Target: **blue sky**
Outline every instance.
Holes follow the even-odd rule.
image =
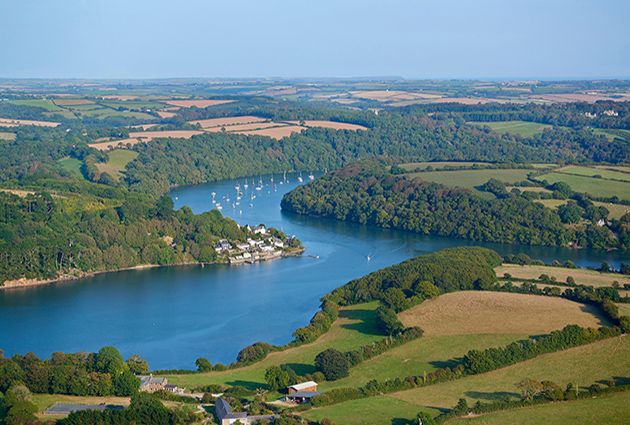
[[[630,1],[622,0],[255,0],[0,0],[0,77],[113,78],[197,77],[323,77],[400,76],[411,78],[570,78],[630,77]]]

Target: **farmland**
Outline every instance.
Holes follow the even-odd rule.
[[[11,132],[0,132],[0,140],[7,141],[11,141],[15,140],[16,136],[16,134]]]
[[[529,335],[545,333],[562,328],[568,324],[577,324],[583,327],[598,327],[610,324],[597,314],[597,310],[589,306],[559,298],[551,298],[531,295],[496,292],[463,291],[443,295],[435,299],[426,301],[419,305],[401,313],[399,317],[405,326],[417,326],[424,330],[425,335],[487,334],[498,333],[525,334]]]
[[[239,131],[235,133],[246,135],[253,135],[270,137],[279,140],[283,138],[291,135],[294,133],[298,133],[306,129],[305,127],[292,125],[288,125],[284,126],[280,126],[269,128],[257,130],[243,131]]]
[[[628,182],[630,182],[630,173],[628,172],[616,171],[600,167],[598,168],[579,166],[567,166],[553,171],[560,173],[576,175],[590,177],[598,176],[601,178],[608,180],[618,180]]]
[[[209,106],[215,106],[228,103],[233,102],[232,100],[216,100],[200,99],[195,100],[168,100],[164,102],[174,106],[185,108],[195,107],[200,108],[205,108]]]
[[[128,163],[137,157],[138,153],[133,151],[120,149],[116,149],[108,152],[108,161],[105,163],[97,163],[96,165],[101,173],[105,172],[111,175],[116,180],[120,179],[123,171]]]
[[[470,167],[477,166],[481,167],[486,166],[491,164],[486,162],[456,161],[436,161],[434,162],[419,162],[399,164],[398,166],[408,171],[417,170],[424,170],[430,167],[433,169],[438,170],[451,167]]]
[[[83,175],[81,169],[82,164],[83,164],[81,160],[75,158],[68,157],[58,160],[59,164],[75,178],[83,179]]]
[[[206,129],[219,127],[226,127],[234,125],[242,124],[257,123],[267,122],[268,120],[259,117],[251,116],[235,116],[233,117],[217,118],[202,120],[191,121],[188,123],[195,125],[197,124],[201,126],[201,128]]]
[[[560,267],[529,265],[524,266],[512,264],[503,264],[495,269],[497,277],[503,277],[504,273],[509,273],[512,277],[520,279],[529,279],[536,280],[543,274],[553,277],[559,282],[565,282],[568,276],[572,276],[577,284],[599,287],[610,286],[616,281],[621,284],[626,283],[630,283],[630,276],[616,273],[604,273],[593,270],[585,269],[579,269]]]
[[[60,123],[54,122],[34,120],[9,119],[5,118],[0,118],[0,127],[9,127],[26,126],[33,125],[31,126],[48,127],[56,127],[60,125]]]
[[[446,425],[502,425],[506,424],[517,425],[564,425],[568,423],[599,424],[621,424],[626,421],[628,412],[626,408],[630,403],[630,390],[619,393],[605,394],[589,399],[561,402],[491,413],[476,417],[457,418],[446,421]]]
[[[524,121],[508,121],[486,122],[470,121],[469,124],[488,127],[494,131],[500,133],[507,133],[524,137],[532,137],[551,127],[550,125]]]
[[[353,131],[362,130],[367,130],[367,128],[361,125],[345,123],[329,121],[317,120],[307,120],[302,122],[300,121],[288,121],[295,125],[302,125],[306,127],[313,127],[328,128],[338,130],[349,130]]]
[[[545,180],[550,183],[563,182],[567,183],[575,192],[586,193],[592,196],[603,197],[612,197],[616,196],[625,200],[630,200],[630,182],[626,182],[613,180],[609,180],[602,178],[597,178],[567,174],[556,172],[553,172],[536,177],[539,180]]]
[[[421,410],[437,414],[439,409],[452,408],[460,398],[466,398],[470,406],[477,401],[485,402],[502,399],[506,397],[517,398],[520,394],[514,384],[527,377],[538,380],[551,380],[563,386],[569,383],[576,383],[581,386],[589,385],[602,379],[608,379],[614,376],[625,377],[630,369],[630,339],[624,336],[620,336],[587,345],[547,354],[497,370],[456,380],[386,395],[345,402],[307,411],[303,415],[310,419],[326,418],[345,424],[377,424],[390,423],[394,418],[410,420]],[[368,416],[361,413],[365,411],[373,412]],[[372,409],[376,405],[380,408]]]

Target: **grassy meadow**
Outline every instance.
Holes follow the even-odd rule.
[[[81,171],[82,164],[83,164],[81,160],[74,158],[66,157],[59,160],[59,164],[75,178],[84,179],[84,177]]]
[[[627,423],[629,414],[626,406],[630,405],[630,390],[621,393],[605,394],[589,399],[559,402],[504,411],[495,412],[475,417],[456,418],[446,421],[445,425],[503,425],[507,424],[516,425],[565,425],[569,423],[576,424],[622,424]]]
[[[116,149],[107,153],[108,157],[108,161],[105,163],[97,163],[96,165],[100,172],[105,172],[111,175],[116,181],[121,177],[124,170],[128,163],[132,161],[138,156],[137,152],[124,149]]]
[[[585,176],[580,175],[566,174],[554,171],[537,177],[538,180],[546,180],[550,183],[555,183],[561,181],[567,183],[575,192],[587,193],[593,196],[600,197],[611,197],[615,196],[625,200],[630,200],[630,182],[625,182]],[[604,171],[597,169],[598,174]]]
[[[603,273],[598,271],[581,268],[575,269],[571,268],[533,265],[527,265],[523,266],[514,264],[503,264],[495,269],[496,275],[502,278],[506,272],[518,279],[538,279],[540,275],[545,274],[551,277],[555,277],[558,282],[565,282],[568,276],[572,276],[578,284],[580,284],[597,287],[609,287],[616,281],[623,285],[625,283],[630,283],[630,276],[617,273]]]
[[[549,125],[532,122],[520,121],[517,120],[513,121],[487,122],[471,121],[467,123],[480,126],[486,126],[499,133],[507,133],[527,138],[532,137],[543,132],[545,129],[553,127]]]
[[[204,385],[215,384],[240,385],[252,389],[261,388],[266,386],[264,378],[265,369],[273,365],[291,364],[299,374],[315,372],[314,359],[317,354],[326,349],[332,347],[342,351],[350,350],[383,338],[376,328],[375,319],[375,311],[378,306],[377,301],[372,303],[360,304],[345,308],[340,310],[340,317],[331,327],[329,331],[312,343],[269,354],[264,360],[241,368],[220,372],[212,372],[184,375],[167,375],[169,382],[174,384],[191,388]]]

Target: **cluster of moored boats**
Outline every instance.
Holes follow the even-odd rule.
[[[249,199],[249,206],[250,208],[254,206],[253,202],[257,196],[255,192],[249,193],[246,196],[245,192],[249,192],[249,180],[246,178],[243,184],[237,183],[234,188],[236,192],[233,200],[228,193],[228,195],[223,195],[220,200],[217,197],[217,192],[211,192],[211,202],[217,210],[222,210],[224,207],[223,203],[235,209],[239,208],[244,197]],[[277,192],[279,185],[290,183],[290,181],[287,176],[285,171],[282,179],[277,184],[274,180],[273,174],[270,178],[269,183],[265,184],[261,175],[257,182],[252,178],[252,184],[255,191],[260,192],[266,187],[268,188],[267,193],[271,193],[271,191]],[[297,181],[301,183],[305,181],[300,171]],[[308,179],[312,181],[315,177],[312,173],[308,175]],[[239,214],[242,214],[242,209],[239,209]]]

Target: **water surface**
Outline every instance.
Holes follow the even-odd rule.
[[[249,186],[236,206],[235,185],[243,187],[245,180],[241,179],[180,188],[171,193],[177,208],[188,205],[196,212],[212,210],[212,191],[224,208],[222,212],[243,224],[265,223],[296,235],[303,241],[307,251],[302,256],[251,265],[233,266],[228,265],[175,267],[111,273],[77,281],[24,289],[0,291],[0,346],[8,355],[31,351],[45,357],[56,351],[72,352],[97,350],[104,345],[115,345],[126,356],[136,353],[147,359],[152,368],[193,368],[195,359],[203,355],[213,362],[231,362],[242,347],[260,340],[277,344],[289,342],[294,329],[307,323],[319,306],[319,297],[352,279],[414,256],[448,247],[466,245],[485,245],[503,254],[522,252],[545,261],[570,259],[582,266],[597,266],[604,260],[616,265],[625,258],[623,253],[476,243],[455,239],[422,236],[400,231],[386,230],[328,220],[298,216],[280,212],[280,201],[284,193],[299,184],[295,175],[289,175],[287,183],[279,184],[283,175],[262,176],[265,186],[260,192],[253,189],[259,178],[248,180]]]

